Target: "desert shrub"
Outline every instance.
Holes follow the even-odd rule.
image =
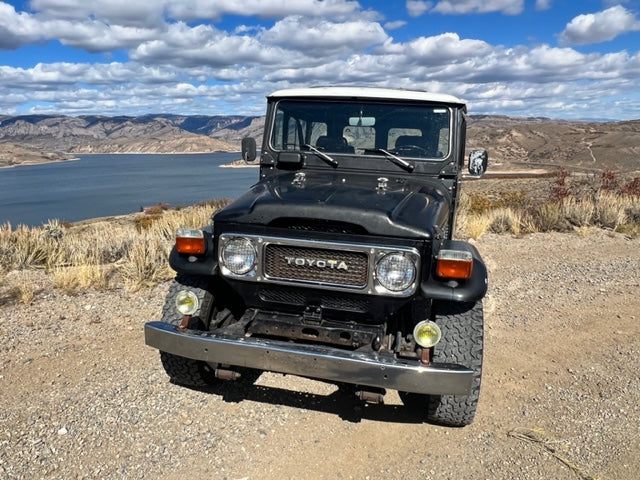
[[[98,264],[81,264],[83,265],[62,266],[58,266],[52,269],[52,279],[54,287],[59,289],[69,294],[76,294],[80,289],[85,289],[90,287],[98,290],[108,288],[108,275],[109,269],[107,266]]]
[[[556,170],[552,182],[550,186],[550,199],[553,201],[560,201],[571,194],[571,191],[568,185],[567,179],[569,174],[566,168],[561,167]]]
[[[595,202],[595,221],[600,227],[615,229],[620,225],[626,223],[626,214],[625,210],[629,203],[627,196],[617,194],[607,190],[602,190],[596,195]]]
[[[147,234],[134,243],[129,250],[125,259],[120,268],[121,275],[127,288],[135,291],[139,289],[173,277],[175,273],[170,268],[167,261],[167,253],[166,242],[162,239]]]
[[[620,193],[626,195],[640,197],[640,177],[635,177],[620,187]]]
[[[533,221],[536,227],[540,232],[559,231],[563,231],[567,229],[567,222],[562,212],[561,204],[557,202],[550,202],[541,204],[535,207],[532,212]]]
[[[142,216],[140,216],[134,219],[134,225],[136,230],[140,233],[149,230],[155,221],[161,218],[161,214],[145,214]]]
[[[616,192],[620,191],[620,184],[616,174],[612,170],[606,169],[600,173],[600,185],[598,190],[603,190],[612,192]]]
[[[562,213],[567,221],[572,225],[578,227],[587,226],[591,225],[595,210],[594,202],[590,198],[577,199],[571,195],[561,200],[561,207]]]
[[[492,216],[488,213],[477,213],[473,214],[469,214],[466,218],[466,223],[465,232],[469,237],[474,239],[478,239],[487,232],[492,221]]]
[[[50,236],[41,235],[42,229],[38,227],[32,229],[24,225],[20,225],[12,232],[10,224],[3,225],[2,240],[0,247],[0,261],[5,268],[10,269],[19,269],[45,267],[48,263],[49,258],[56,255],[58,250],[58,241]]]
[[[43,225],[40,233],[43,237],[47,237],[58,241],[63,238],[65,232],[65,228],[60,220],[56,219],[50,219]]]
[[[521,233],[521,222],[522,216],[521,212],[510,208],[499,208],[491,212],[491,219],[489,227],[491,232],[500,234],[505,233],[512,233],[517,235]]]
[[[492,208],[492,203],[490,199],[485,195],[477,193],[472,193],[467,196],[467,202],[468,202],[466,206],[469,213],[474,214],[480,214],[484,213],[488,211]]]

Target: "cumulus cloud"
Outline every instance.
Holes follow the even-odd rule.
[[[39,24],[27,13],[22,12],[18,13],[13,6],[0,1],[0,49],[14,49],[24,44],[28,44],[36,42],[43,38],[39,28]]]
[[[240,2],[236,0],[185,0],[181,2],[167,2],[167,8],[170,15],[178,19],[187,19],[204,18],[217,19],[226,14],[246,16],[274,17],[279,18],[291,15],[299,15],[312,17],[335,18],[346,18],[360,9],[359,2],[351,0],[247,0]]]
[[[30,4],[32,9],[44,18],[52,18],[68,20],[82,20],[90,18],[94,18],[109,24],[115,24],[123,26],[142,27],[152,27],[160,25],[163,20],[163,13],[165,9],[166,0],[148,0],[142,1],[120,0],[95,0],[91,1],[81,0],[31,0]]]
[[[383,27],[387,30],[391,30],[403,27],[407,24],[407,22],[403,20],[395,20],[397,21],[392,21],[386,22]]]
[[[309,20],[296,16],[290,16],[277,22],[272,28],[261,33],[258,37],[266,44],[277,45],[309,54],[326,56],[342,50],[350,51],[363,49],[374,45],[383,43],[388,37],[381,25],[375,22],[356,20],[336,23],[328,21]]]
[[[395,40],[389,32],[406,24],[404,20],[381,21],[381,15],[349,0],[250,0],[241,3],[229,0],[149,0],[126,9],[123,0],[32,0],[30,11],[21,11],[0,0],[0,50],[53,39],[79,49],[100,53],[124,48],[123,61],[102,63],[44,62],[24,68],[0,65],[0,114],[11,112],[137,114],[160,110],[186,114],[263,113],[266,92],[292,86],[328,84],[369,85],[423,89],[451,93],[467,100],[471,111],[524,114],[577,116],[599,104],[609,115],[631,115],[622,108],[633,108],[633,98],[613,104],[606,99],[618,92],[640,91],[640,52],[583,53],[566,45],[516,45],[509,48],[450,32]],[[523,0],[456,0],[410,1],[405,2],[407,11],[420,16],[434,11],[453,14],[496,12],[514,15],[523,9]],[[634,15],[619,5],[595,14],[577,17],[565,28],[567,38],[594,38],[603,31],[618,33],[638,28]],[[214,21],[227,14],[244,15],[251,19],[223,29],[224,22]],[[550,0],[537,0],[536,8],[548,7]],[[592,18],[597,27],[586,25],[581,17]],[[270,19],[256,22],[256,15]],[[635,99],[635,116],[640,108]]]
[[[417,17],[425,13],[432,5],[433,3],[422,0],[406,0],[406,6],[408,14],[413,17]]]
[[[521,13],[524,8],[524,0],[440,0],[432,10],[436,12],[448,14],[460,14],[479,13],[500,12],[509,15],[516,15]]]
[[[559,37],[561,44],[583,44],[596,43],[610,40],[623,33],[636,30],[640,30],[640,21],[634,15],[634,14],[621,5],[617,5],[596,13],[578,15],[569,22]]]
[[[546,10],[550,8],[551,4],[551,0],[536,0],[534,9],[539,11],[543,10]]]
[[[255,38],[247,35],[233,35],[216,29],[209,25],[199,25],[191,27],[181,21],[169,26],[168,30],[159,38],[142,43],[130,52],[130,57],[141,62],[169,64],[180,67],[194,67],[202,65],[221,67],[246,64],[272,64],[281,63],[287,52],[276,46],[268,46],[261,43]]]

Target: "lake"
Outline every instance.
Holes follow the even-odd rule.
[[[188,154],[102,154],[78,155],[79,160],[31,165],[22,165],[10,168],[0,168],[0,224],[10,222],[14,227],[19,224],[32,226],[41,224],[52,218],[70,221],[75,221],[89,218],[137,212],[143,206],[148,206],[163,202],[173,206],[182,206],[213,198],[235,198],[258,180],[258,168],[220,168],[219,165],[241,157],[239,153]]]

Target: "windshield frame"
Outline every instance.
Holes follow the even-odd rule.
[[[281,97],[273,102],[267,140],[268,148],[275,152],[305,152],[304,144],[313,144],[311,135],[307,125],[298,125],[285,129],[281,127],[293,117],[284,117],[293,108],[285,109],[279,107],[284,103],[299,104],[299,111],[304,113],[306,108],[326,106],[324,114],[333,117],[332,131],[333,135],[344,133],[345,128],[354,128],[345,114],[348,110],[359,113],[363,117],[368,117],[366,110],[373,111],[378,110],[384,114],[376,118],[376,124],[379,117],[382,123],[374,133],[374,146],[361,148],[351,144],[341,152],[330,148],[322,151],[332,156],[385,158],[385,155],[375,150],[381,148],[391,152],[399,157],[418,162],[445,163],[451,160],[451,156],[454,152],[454,132],[455,109],[452,105],[435,102],[424,102],[368,98],[364,99],[313,97]],[[395,142],[401,135],[395,136],[393,146],[388,145],[392,138],[389,133],[393,130],[419,131],[423,134],[428,131],[427,127],[438,130],[430,133],[437,136],[437,142],[430,144],[438,149],[446,145],[446,151],[441,155],[416,155],[409,151],[395,152]],[[427,113],[433,115],[446,114],[446,118],[432,124],[427,123]],[[291,148],[283,148],[287,143],[284,137],[292,134],[298,138]],[[396,108],[412,114],[407,117],[395,117],[391,114]],[[421,123],[412,123],[407,118],[414,120],[420,118],[419,114],[425,115]],[[308,122],[310,117],[303,114],[296,121],[304,120]],[[448,129],[445,142],[442,141],[442,131]],[[323,118],[319,116],[312,119],[318,124]],[[276,135],[282,135],[280,142],[276,142]],[[284,116],[279,124],[277,117],[280,114]],[[341,118],[341,123],[334,120]],[[342,130],[335,130],[341,126]],[[341,105],[344,111],[340,112]],[[421,136],[415,138],[428,138]]]

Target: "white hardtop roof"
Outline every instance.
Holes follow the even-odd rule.
[[[326,97],[343,98],[391,99],[392,100],[410,100],[430,102],[449,103],[464,105],[466,103],[453,95],[410,90],[373,87],[347,87],[330,86],[326,87],[318,87],[296,88],[280,90],[274,92],[268,95],[267,98],[315,97],[320,98]]]

